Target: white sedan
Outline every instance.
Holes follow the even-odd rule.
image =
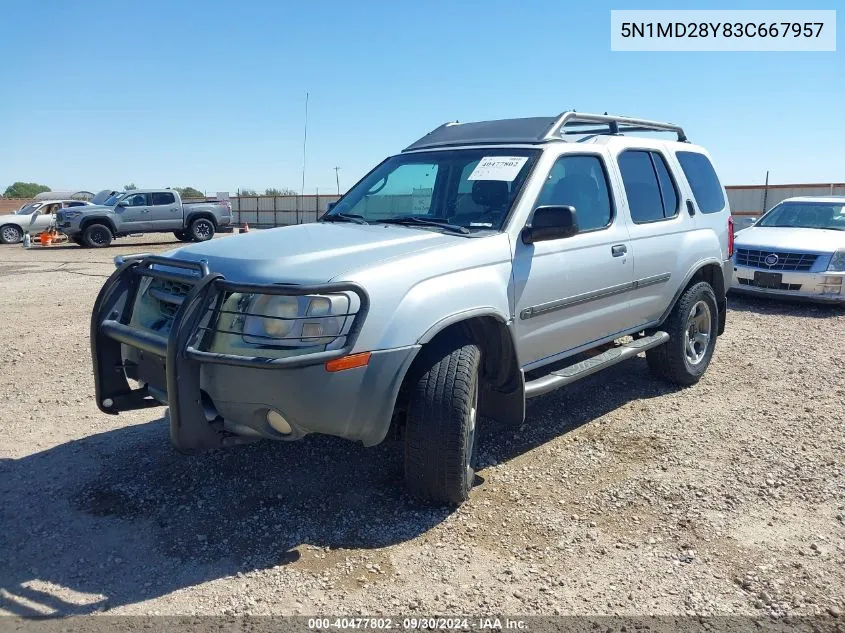
[[[775,206],[748,228],[738,232],[735,238],[734,273],[731,290],[750,294],[798,298],[816,301],[845,304],[843,281],[845,274],[845,196],[789,198]]]
[[[15,244],[21,242],[25,232],[36,234],[49,228],[55,222],[55,215],[58,210],[65,208],[90,205],[89,202],[77,200],[41,200],[28,203],[12,214],[0,216],[0,243],[7,244]]]

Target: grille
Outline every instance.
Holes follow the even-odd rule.
[[[737,264],[764,270],[779,271],[809,271],[816,261],[818,254],[782,252],[767,250],[759,250],[738,248],[736,252]],[[777,260],[771,265],[765,262],[769,256],[776,256]]]
[[[149,295],[158,301],[160,314],[168,319],[173,318],[178,310],[186,295],[187,295],[193,286],[189,283],[184,283],[161,279],[157,279],[153,281],[148,290]]]
[[[760,286],[756,281],[752,279],[742,278],[738,278],[739,284],[756,287],[764,287],[767,289],[771,289],[770,286]],[[798,291],[802,288],[801,284],[792,284],[780,283],[778,289],[783,290]]]

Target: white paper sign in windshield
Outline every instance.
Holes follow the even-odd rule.
[[[517,176],[529,157],[521,156],[492,156],[488,157],[483,157],[467,179],[471,181],[480,180],[491,180],[512,182]]]

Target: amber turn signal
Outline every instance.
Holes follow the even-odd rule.
[[[325,369],[329,372],[334,372],[365,366],[369,363],[371,352],[365,352],[342,357],[325,362]]]

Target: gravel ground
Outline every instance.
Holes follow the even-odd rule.
[[[456,511],[426,509],[412,502],[401,490],[401,445],[394,440],[369,449],[329,437],[311,437],[294,444],[261,443],[185,458],[171,450],[161,408],[106,417],[93,404],[87,324],[93,302],[116,253],[161,251],[175,246],[171,238],[123,239],[110,249],[0,247],[0,311],[4,322],[0,366],[0,612],[10,614],[357,614],[507,613],[512,614],[841,614],[845,609],[845,440],[845,310],[731,298],[728,325],[706,377],[695,387],[678,391],[652,380],[641,357],[529,403],[527,420],[519,430],[482,426],[480,480],[469,501]]]

